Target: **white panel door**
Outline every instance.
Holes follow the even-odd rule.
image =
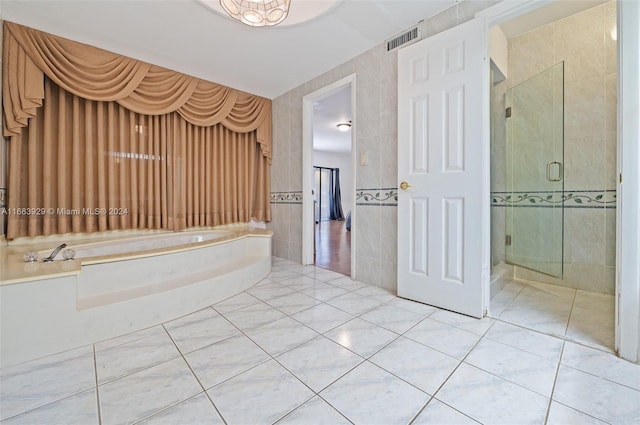
[[[482,204],[484,171],[483,160],[483,108],[484,24],[476,19],[402,49],[398,54],[398,176],[400,184],[398,203],[398,296],[407,298],[476,317],[482,317],[484,311],[482,279]]]

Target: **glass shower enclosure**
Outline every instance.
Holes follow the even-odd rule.
[[[505,253],[507,262],[561,278],[563,274],[564,172],[564,65],[562,62],[509,89],[506,94],[506,152],[507,156],[506,183],[506,246]]]

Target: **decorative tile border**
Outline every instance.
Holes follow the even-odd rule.
[[[363,206],[397,206],[398,194],[397,188],[374,188],[372,189],[356,189],[356,205]],[[303,191],[292,191],[290,192],[271,192],[270,197],[270,204],[302,204],[303,196]]]
[[[398,198],[398,188],[373,188],[371,189],[356,189],[356,205],[361,206],[397,206]]]
[[[6,203],[6,188],[0,188],[0,208],[4,208],[7,206]]]
[[[270,200],[271,204],[302,204],[302,191],[293,191],[289,192],[271,192]]]
[[[550,208],[562,206],[565,208],[616,208],[616,190],[566,190],[563,192],[541,191],[507,192],[491,192],[491,205],[494,207],[527,207]]]

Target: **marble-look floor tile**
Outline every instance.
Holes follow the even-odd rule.
[[[313,272],[316,270],[316,266],[312,265],[303,265],[296,263],[292,265],[291,264],[287,264],[282,266],[281,270],[288,270],[293,271],[299,274],[303,274],[311,272]]]
[[[319,336],[277,357],[277,361],[313,390],[318,393],[327,386],[361,363],[364,359],[323,336]]]
[[[439,308],[429,305],[418,302],[397,297],[389,301],[386,305],[394,306],[394,307],[417,314],[423,317],[427,317],[435,312],[440,310]]]
[[[321,283],[311,277],[303,275],[304,276],[298,276],[294,277],[278,282],[282,285],[298,291],[311,287],[317,283]]]
[[[283,353],[317,336],[318,333],[298,322],[288,317],[276,321],[246,332],[247,336],[251,339],[266,351],[273,356]]]
[[[429,318],[426,318],[421,322],[406,333],[405,336],[448,355],[462,360],[478,341],[482,337],[477,335]]]
[[[293,289],[287,287],[276,283],[273,283],[265,285],[257,285],[247,290],[247,293],[263,301],[267,301],[294,292]]]
[[[371,323],[356,318],[326,333],[325,336],[329,338],[348,349],[363,357],[368,357],[378,351],[383,347],[398,337],[398,334],[392,332]]]
[[[598,348],[601,347],[610,351],[614,351],[615,341],[615,316],[614,312],[606,308],[601,311],[583,307],[575,306],[572,310],[566,333],[566,336],[583,344]]]
[[[166,408],[191,397],[202,391],[202,389],[193,375],[183,358],[177,358],[98,387],[102,425],[129,423],[138,421],[148,417]]]
[[[300,273],[289,267],[284,267],[277,270],[271,272],[267,277],[269,279],[274,282],[277,282],[289,279],[295,277],[300,276]]]
[[[396,297],[394,293],[387,289],[371,285],[366,285],[354,291],[355,293],[366,296],[370,296],[374,297],[383,296],[387,297],[391,299]]]
[[[227,423],[234,424],[255,424],[272,423],[278,420],[313,397],[314,393],[276,362],[272,359],[207,391],[209,395]]]
[[[85,425],[93,424],[98,425],[99,421],[98,416],[97,405],[96,390],[92,389],[30,411],[2,421],[2,425],[27,425],[46,424]]]
[[[346,290],[323,282],[318,282],[306,288],[299,290],[304,294],[320,301],[325,302],[338,297],[350,293]]]
[[[227,313],[224,316],[232,323],[243,331],[250,330],[286,317],[286,315],[265,303],[261,302],[256,304]]]
[[[513,301],[517,295],[516,294],[506,293],[501,291],[497,294],[490,300],[489,317],[496,318],[500,316],[504,311]]]
[[[345,278],[346,276],[342,274],[332,271],[320,268],[316,268],[316,270],[312,274],[306,273],[315,279],[320,281],[327,282],[333,281],[339,279]]]
[[[223,425],[224,422],[205,393],[201,393],[176,405],[170,407],[138,423],[141,425],[174,425],[178,424],[217,425]]]
[[[178,357],[180,353],[166,331],[161,333],[156,333],[149,337],[121,344],[108,348],[100,350],[96,350],[95,356],[97,377],[99,385],[122,377]]]
[[[576,289],[563,287],[558,285],[548,284],[538,282],[528,281],[521,291],[520,295],[533,297],[538,299],[545,298],[572,302],[576,294]]]
[[[513,425],[520,424],[540,424],[544,423],[549,400],[544,397],[510,382],[469,365],[463,363],[447,381],[440,391],[436,394],[437,398],[450,406],[481,423]]]
[[[554,390],[553,399],[567,406],[609,423],[628,424],[640,423],[640,391],[629,388],[566,366],[560,365],[556,385]]]
[[[351,292],[328,301],[327,302],[328,304],[354,315],[359,315],[380,305],[382,302],[370,296],[365,296]]]
[[[324,333],[354,318],[352,315],[329,305],[322,303],[292,315],[291,317],[299,321],[319,333]]]
[[[589,310],[600,312],[609,312],[612,317],[615,313],[615,297],[612,295],[596,293],[581,290],[577,290],[574,302],[574,307],[578,307]]]
[[[334,286],[344,289],[348,291],[352,291],[360,289],[369,286],[369,285],[365,283],[360,281],[354,280],[350,277],[346,276],[342,276],[342,277],[328,281],[328,283]]]
[[[316,396],[277,422],[277,425],[348,425],[352,423],[349,421],[321,398]]]
[[[295,292],[266,301],[268,304],[286,314],[291,315],[320,303],[320,301],[299,292]]]
[[[536,355],[551,361],[557,362],[560,358],[564,342],[560,339],[524,328],[503,322],[497,321],[494,324],[484,337],[501,343]]]
[[[155,326],[130,333],[106,340],[95,343],[94,346],[95,350],[98,351],[113,347],[119,345],[141,340],[145,338],[156,336],[160,334],[166,334],[166,332],[162,325]]]
[[[571,305],[562,305],[551,303],[545,304],[541,301],[533,301],[516,299],[504,311],[500,316],[500,320],[506,321],[512,323],[531,329],[548,334],[560,336],[564,336],[568,324],[571,307]]]
[[[538,393],[548,398],[552,392],[557,367],[557,363],[542,358],[524,351],[487,339],[482,339],[466,358],[465,362]]]
[[[246,292],[243,292],[239,294],[229,298],[214,305],[213,306],[214,309],[223,315],[231,312],[237,310],[257,304],[261,303],[261,301]]]
[[[561,361],[562,365],[563,364],[582,371],[640,391],[640,365],[631,363],[617,357],[613,354],[586,347],[569,342],[566,342]]]
[[[320,395],[345,416],[354,423],[367,424],[392,424],[409,423],[429,400],[428,395],[369,362],[365,362],[353,370],[323,391]]]
[[[478,425],[478,422],[475,421],[467,416],[434,398],[433,398],[424,409],[412,423],[412,425]]]
[[[397,333],[402,334],[422,320],[424,316],[405,310],[403,310],[388,304],[384,304],[367,312],[360,316],[360,318]]]
[[[230,337],[239,334],[239,330],[212,308],[208,308],[170,322],[165,323],[165,327],[183,354]]]
[[[481,336],[484,335],[494,322],[494,319],[486,318],[479,319],[444,310],[439,310],[429,316],[430,319],[439,321],[458,328]]]
[[[191,367],[196,376],[206,390],[253,367],[268,360],[270,356],[248,338],[242,334],[200,349],[185,355],[185,358]]]
[[[273,268],[282,267],[284,267],[296,265],[300,265],[300,264],[291,260],[285,258],[274,256],[272,256],[272,264]]]
[[[92,346],[86,346],[57,354],[0,370],[0,420],[11,417],[95,387],[94,355]]]
[[[554,401],[550,404],[550,408],[548,418],[546,424],[549,425],[594,425],[605,425],[606,423],[576,410],[563,405]]]
[[[407,338],[400,337],[371,357],[370,361],[386,370],[403,379],[429,394],[434,394],[458,365],[460,361]]]

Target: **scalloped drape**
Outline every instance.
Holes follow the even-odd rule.
[[[20,134],[20,129],[26,126],[28,117],[35,117],[35,108],[41,106],[44,95],[44,74],[68,92],[88,100],[103,101],[114,101],[134,112],[149,115],[160,115],[175,111],[191,124],[202,126],[221,124],[232,131],[243,133],[257,130],[257,138],[265,157],[271,159],[271,100],[246,93],[80,43],[5,21],[4,26],[3,72],[4,136],[8,137]]]
[[[10,138],[8,206],[12,212],[25,208],[44,208],[67,213],[62,217],[8,216],[7,238],[69,232],[87,232],[126,228],[157,228],[178,229],[191,226],[223,224],[254,219],[269,221],[269,166],[271,158],[271,101],[266,99],[12,23],[4,21],[3,55],[3,104],[4,136]],[[135,213],[128,217],[72,217],[74,212],[121,208]],[[129,164],[126,173],[119,175],[123,163]]]

